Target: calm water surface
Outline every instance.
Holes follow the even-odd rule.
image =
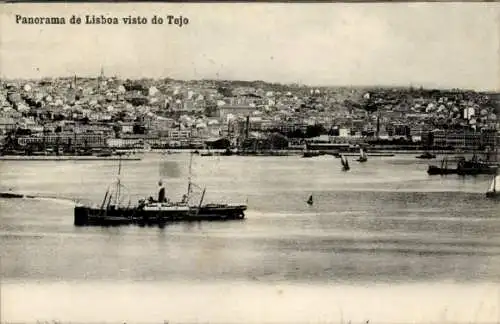
[[[247,219],[241,222],[186,224],[176,224],[165,227],[74,228],[71,199],[99,204],[108,186],[117,176],[117,161],[0,161],[0,188],[58,198],[54,199],[1,200],[0,244],[3,320],[27,320],[55,319],[79,321],[213,321],[265,322],[367,320],[374,322],[444,321],[497,321],[500,302],[496,286],[500,278],[500,203],[485,199],[484,194],[489,184],[489,177],[427,176],[427,163],[409,157],[371,158],[365,165],[352,161],[351,172],[341,172],[339,160],[331,157],[305,159],[298,157],[194,157],[193,176],[196,183],[207,188],[206,201],[248,203]],[[186,189],[188,154],[147,154],[142,161],[124,161],[122,167],[122,181],[128,188],[133,204],[140,198],[155,195],[158,179],[164,179],[169,196],[179,199]],[[313,207],[304,203],[312,193],[315,201]],[[27,295],[33,301],[28,304],[16,302]],[[90,303],[95,311],[89,312],[84,303]]]

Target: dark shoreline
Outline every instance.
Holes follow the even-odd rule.
[[[190,149],[153,149],[148,151],[140,150],[123,150],[124,152],[139,153],[138,155],[104,156],[105,157],[95,156],[86,156],[70,155],[54,156],[32,155],[0,155],[0,161],[94,161],[114,161],[123,160],[138,161],[142,160],[144,154],[165,154],[163,155],[192,153],[196,150]],[[468,150],[418,150],[396,149],[372,149],[367,151],[368,156],[377,157],[386,157],[415,155],[416,156],[427,152],[431,152],[437,155],[457,156],[462,155],[474,155],[472,154],[482,155],[488,153],[482,152],[476,152]],[[233,152],[230,154],[225,154],[227,150],[218,149],[208,150],[197,150],[195,154],[199,154],[204,157],[209,156],[301,156],[306,151],[298,149],[270,150]],[[342,154],[346,156],[357,156],[360,154],[355,151],[340,152],[336,150],[313,150],[321,155],[335,155]],[[493,156],[496,154],[489,153]]]

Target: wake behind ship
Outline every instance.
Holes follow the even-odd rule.
[[[158,199],[149,198],[140,200],[137,205],[131,207],[130,200],[126,207],[120,204],[122,199],[121,192],[122,185],[119,177],[114,192],[107,191],[102,202],[100,207],[76,205],[74,209],[74,226],[80,226],[101,225],[101,226],[138,224],[139,225],[162,225],[169,222],[192,221],[214,221],[241,220],[245,217],[244,213],[247,208],[247,205],[217,204],[211,203],[203,204],[203,200],[205,195],[205,188],[198,203],[194,203],[190,201],[190,196],[194,185],[191,181],[191,176],[189,176],[188,187],[188,191],[183,197],[182,201],[176,202],[169,200],[165,195],[165,189],[161,181],[159,183],[160,188],[158,194]],[[120,177],[121,165],[121,160],[118,173]],[[191,154],[190,169],[190,175],[191,171],[192,155]]]

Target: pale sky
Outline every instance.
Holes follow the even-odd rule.
[[[96,76],[102,67],[106,75],[127,78],[150,77],[170,77],[178,79],[219,78],[319,85],[388,85],[437,87],[448,88],[456,87],[480,90],[500,90],[500,3],[389,3],[367,4],[315,3],[311,4],[269,3],[252,4],[244,3],[222,4],[203,3],[193,4],[140,3],[130,4],[105,3],[77,4],[54,3],[50,4],[0,4],[0,70],[3,78],[26,78],[50,76]],[[90,14],[121,17],[131,15],[153,16],[180,15],[189,18],[189,24],[180,28],[166,25],[44,25],[23,25],[15,23],[15,14],[27,16],[61,16],[67,19],[73,14],[81,15]]]

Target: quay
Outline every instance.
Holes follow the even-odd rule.
[[[41,155],[39,156],[17,155],[6,155],[4,156],[0,156],[0,161],[71,161],[75,160],[80,161],[102,161],[106,160],[115,161],[122,160],[135,161],[139,161],[143,158],[136,156],[45,156]]]
[[[376,152],[371,152],[369,153],[370,157],[392,157],[396,155],[394,153],[384,152],[380,153]],[[360,155],[358,154],[360,153],[342,153],[342,155],[351,157]]]

